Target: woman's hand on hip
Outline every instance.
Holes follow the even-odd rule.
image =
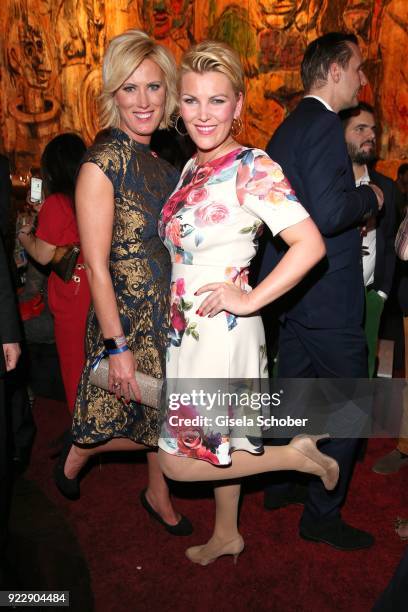
[[[210,292],[210,293],[201,304],[197,312],[200,316],[206,316],[213,317],[221,311],[226,311],[236,315],[244,316],[252,313],[254,309],[251,303],[251,292],[248,293],[235,285],[224,282],[222,283],[213,283],[207,284],[201,287],[196,291],[195,295],[199,295]]]
[[[137,366],[132,351],[128,350],[116,355],[109,355],[109,390],[116,395],[117,399],[123,397],[125,402],[129,403],[131,399],[130,391],[133,391],[133,394],[136,400],[140,402],[140,390],[135,380],[135,373]]]

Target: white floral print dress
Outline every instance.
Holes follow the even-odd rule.
[[[258,313],[242,318],[223,311],[212,318],[199,316],[196,311],[207,295],[195,296],[196,290],[209,282],[232,282],[249,289],[247,284],[249,265],[257,251],[257,239],[265,222],[274,235],[308,217],[278,164],[272,161],[263,150],[240,147],[225,155],[202,165],[197,165],[194,157],[186,164],[176,188],[165,205],[159,218],[159,235],[170,252],[172,263],[170,334],[165,376],[169,379],[259,379],[267,376],[267,366],[263,323]],[[218,465],[230,464],[230,451],[239,449],[257,453],[263,450],[261,438],[244,437],[235,438],[231,428],[211,425],[183,425],[184,417],[195,417],[209,412],[200,405],[179,406],[177,422],[174,426],[174,410],[168,410],[163,422],[159,444],[160,448],[172,454],[206,460]]]

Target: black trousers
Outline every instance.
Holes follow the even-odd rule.
[[[309,329],[292,320],[287,319],[280,329],[278,361],[278,376],[284,378],[367,378],[367,347],[363,329],[359,327],[347,329]],[[308,486],[308,497],[300,523],[304,525],[317,522],[333,520],[340,516],[340,508],[346,496],[358,449],[360,445],[360,439],[329,439],[320,445],[322,452],[336,459],[340,467],[339,483],[334,491],[327,491],[320,479],[310,479]],[[266,490],[269,498],[281,498],[296,483],[296,474],[293,481],[287,481],[287,475],[270,475],[271,483]],[[276,440],[277,444],[287,443],[287,440]]]
[[[6,410],[6,405],[4,395],[4,380],[0,377],[0,584],[1,582],[2,564],[4,560],[8,529],[8,521],[10,508],[12,481],[12,475],[10,455],[10,439],[8,434],[9,430],[8,417]]]
[[[405,612],[407,608],[408,598],[408,545],[404,554],[389,584],[375,604],[372,612]]]

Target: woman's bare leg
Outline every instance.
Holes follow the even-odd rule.
[[[205,461],[195,459],[176,456],[159,449],[159,461],[163,471],[169,478],[182,481],[193,481],[222,480],[241,477],[270,471],[293,470],[314,474],[321,477],[327,489],[332,489],[336,485],[338,477],[338,465],[334,460],[319,452],[315,447],[313,437],[309,436],[297,436],[289,445],[276,447],[270,446],[265,447],[263,454],[257,455],[237,450],[231,454],[232,462],[229,466],[223,467],[215,466]]]
[[[113,438],[107,442],[90,448],[84,448],[72,445],[64,466],[64,473],[67,478],[72,479],[76,477],[81,469],[86,463],[91,456],[101,453],[119,451],[129,451],[146,450],[149,448],[142,444],[137,443],[127,438]]]
[[[159,464],[156,450],[147,453],[148,471],[148,487],[145,495],[155,511],[159,513],[163,520],[171,525],[175,525],[180,521],[181,515],[174,510],[170,497],[168,486]],[[135,442],[127,438],[114,438],[105,443],[91,448],[84,448],[72,445],[64,467],[64,472],[67,478],[75,478],[91,456],[101,453],[119,451],[148,451],[150,447]]]
[[[170,525],[175,525],[181,520],[181,515],[174,510],[170,497],[168,485],[158,461],[158,455],[156,451],[147,452],[148,472],[148,487],[146,491],[146,498],[155,511],[159,513],[163,520]]]

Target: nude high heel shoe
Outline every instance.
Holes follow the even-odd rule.
[[[326,439],[330,437],[328,434],[318,436],[318,435],[299,434],[290,443],[291,447],[321,467],[324,473],[319,475],[326,489],[328,490],[332,490],[336,487],[339,477],[339,466],[336,460],[319,451],[316,445],[319,440]]]
[[[205,566],[215,561],[220,557],[226,555],[232,555],[234,564],[236,564],[238,559],[239,554],[244,550],[244,539],[239,535],[237,538],[226,543],[216,550],[206,550],[207,545],[195,546],[188,548],[185,554],[190,561]]]

